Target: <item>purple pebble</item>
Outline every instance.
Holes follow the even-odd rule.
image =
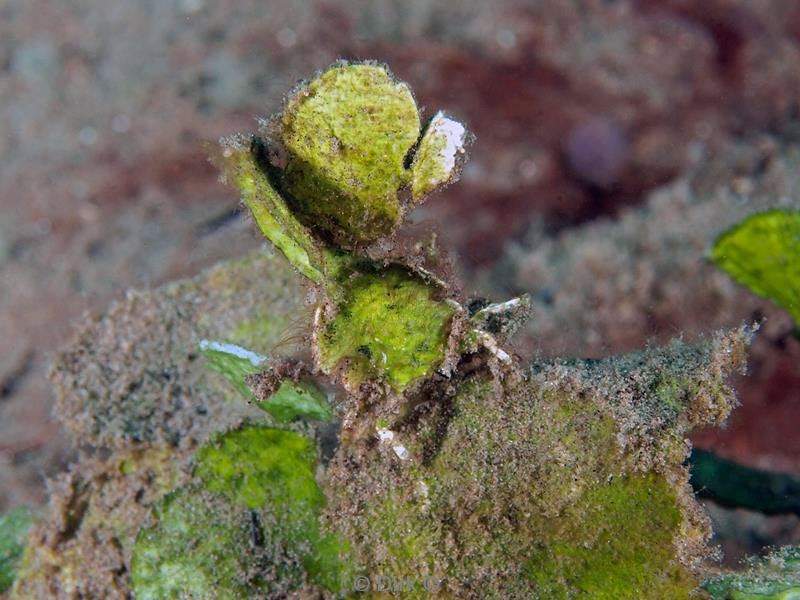
[[[604,188],[612,186],[623,172],[628,158],[628,144],[618,125],[606,118],[595,118],[575,124],[569,132],[566,145],[566,157],[570,168],[577,177],[587,183]]]

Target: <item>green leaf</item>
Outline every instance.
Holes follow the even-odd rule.
[[[307,228],[298,221],[288,208],[284,199],[272,186],[267,176],[258,165],[251,147],[259,142],[253,138],[234,138],[224,141],[222,154],[218,156],[216,162],[225,177],[239,188],[244,203],[251,211],[255,220],[263,234],[282,252],[289,262],[311,281],[318,284],[323,283],[323,257]]]
[[[738,574],[726,574],[707,581],[703,586],[713,600],[800,600],[800,547],[786,546],[777,550],[766,557],[758,559],[753,558],[749,559],[749,567],[746,573]]]
[[[264,370],[265,357],[236,345],[217,341],[203,340],[200,343],[200,351],[207,358],[209,368],[220,373],[228,379],[242,395],[249,399],[255,399],[245,381],[246,377]]]
[[[771,300],[789,312],[797,324],[800,324],[800,211],[777,209],[753,215],[721,235],[716,242],[711,255],[712,261],[735,279],[755,293]]]
[[[302,418],[326,421],[333,416],[324,393],[310,383],[296,383],[285,379],[276,391],[265,400],[258,403],[259,407],[266,411],[280,423],[287,423]]]

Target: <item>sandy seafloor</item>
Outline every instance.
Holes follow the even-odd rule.
[[[438,227],[460,270],[465,288],[499,299],[525,290],[534,296],[534,319],[517,341],[521,356],[603,356],[682,335],[687,338],[762,316],[769,318],[754,348],[750,375],[738,381],[743,405],[725,431],[700,433],[694,442],[747,465],[800,474],[800,439],[792,425],[800,422],[800,343],[786,334],[791,325],[783,312],[737,287],[702,260],[719,229],[760,206],[800,206],[800,55],[800,0],[673,0],[405,1],[207,0],[3,0],[0,4],[0,424],[0,513],[22,504],[41,506],[46,502],[45,479],[66,466],[76,452],[51,414],[52,396],[46,377],[49,361],[84,311],[99,311],[129,288],[159,285],[255,247],[261,240],[238,207],[237,194],[219,184],[205,148],[223,135],[256,128],[255,118],[278,110],[283,95],[294,83],[339,58],[380,60],[410,84],[427,117],[440,108],[463,120],[477,137],[461,181],[415,213],[416,231]],[[800,542],[800,519],[793,515],[770,517],[709,506],[728,562],[768,544]]]

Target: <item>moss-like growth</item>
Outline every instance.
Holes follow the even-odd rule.
[[[723,269],[736,280],[757,294],[773,301],[791,314],[796,324],[800,324],[800,211],[776,209],[753,215],[719,237],[711,253],[711,258],[716,265]]]
[[[27,536],[34,519],[34,513],[26,507],[20,507],[0,517],[0,593],[5,592],[14,582],[18,565],[21,558]]]
[[[149,514],[151,507],[175,487],[186,481],[188,474],[184,468],[189,455],[186,451],[157,447],[144,450],[117,451],[107,461],[86,457],[51,484],[52,496],[48,515],[33,528],[12,593],[14,599],[53,598],[125,598],[130,591],[129,566],[137,533]]]
[[[524,573],[533,580],[541,596],[550,598],[575,596],[600,600],[636,599],[641,598],[678,599],[687,598],[698,583],[674,559],[673,541],[678,532],[682,515],[673,490],[663,478],[654,474],[634,475],[613,479],[606,484],[600,483],[590,490],[560,519],[544,535],[543,547],[529,556]]]
[[[455,396],[428,396],[429,403],[389,431],[377,431],[378,451],[367,452],[351,447],[341,447],[329,472],[327,520],[349,538],[361,540],[355,550],[370,573],[416,573],[435,580],[441,597],[476,598],[594,598],[637,599],[688,598],[700,581],[694,566],[707,556],[708,523],[693,500],[683,462],[688,449],[682,437],[692,424],[715,423],[734,401],[722,382],[750,334],[745,330],[692,346],[676,344],[623,359],[538,363],[528,379],[508,376],[501,382],[484,371],[454,382]],[[663,406],[659,386],[665,374],[664,365],[694,381],[708,380],[708,385],[682,390],[678,406]],[[405,597],[431,597],[421,588],[408,592]]]
[[[281,119],[281,138],[288,155],[281,181],[295,209],[307,223],[329,235],[340,245],[368,243],[392,232],[404,211],[397,192],[409,183],[411,174],[404,166],[405,158],[420,134],[420,122],[415,101],[407,85],[393,79],[385,67],[374,64],[340,64],[330,68],[291,95]]]
[[[229,433],[198,451],[194,473],[195,483],[164,498],[154,511],[154,524],[141,530],[137,539],[132,565],[133,588],[137,598],[165,598],[190,596],[194,598],[250,598],[258,594],[279,595],[312,584],[336,592],[350,572],[348,561],[349,545],[332,535],[321,533],[317,520],[325,499],[315,480],[316,452],[311,439],[293,432],[251,426]]]
[[[325,323],[318,337],[320,364],[324,370],[330,371],[342,361],[346,361],[346,381],[354,389],[367,378],[384,378],[396,391],[401,392],[412,383],[432,374],[444,359],[450,323],[457,309],[446,302],[435,298],[436,288],[402,269],[396,268],[373,273],[365,273],[351,281],[344,299],[339,305],[337,314]]]
[[[55,358],[51,376],[57,395],[56,412],[80,444],[126,448],[132,443],[167,443],[176,445],[205,440],[217,432],[236,427],[246,416],[259,412],[242,403],[225,402],[231,395],[231,384],[208,369],[208,361],[200,357],[200,340],[231,340],[243,325],[260,320],[259,335],[246,336],[247,350],[265,355],[281,340],[283,325],[302,311],[303,291],[297,276],[283,258],[275,251],[257,250],[245,257],[208,270],[195,278],[172,283],[152,291],[132,292],[109,308],[107,314],[84,323],[71,344]],[[264,323],[270,319],[277,325],[269,327]]]

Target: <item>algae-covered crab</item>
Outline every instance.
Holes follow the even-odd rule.
[[[193,598],[331,598],[357,595],[456,598],[702,598],[710,528],[688,485],[686,432],[691,428],[723,422],[736,402],[725,378],[742,365],[752,330],[746,326],[691,345],[675,342],[665,347],[602,360],[552,359],[523,367],[504,344],[531,309],[526,296],[496,304],[466,302],[442,273],[443,259],[433,244],[404,245],[392,237],[405,214],[437,188],[456,180],[469,137],[463,125],[439,112],[425,126],[410,90],[379,64],[340,62],[293,90],[280,114],[262,122],[259,133],[224,139],[216,160],[226,180],[238,188],[258,227],[297,271],[292,271],[269,250],[152,293],[134,294],[84,329],[56,362],[53,375],[66,425],[84,444],[111,450],[109,457],[86,456],[55,484],[51,515],[35,529],[14,588],[14,597]],[[313,308],[309,351],[277,358],[271,352],[283,324],[299,311],[304,295]]]

